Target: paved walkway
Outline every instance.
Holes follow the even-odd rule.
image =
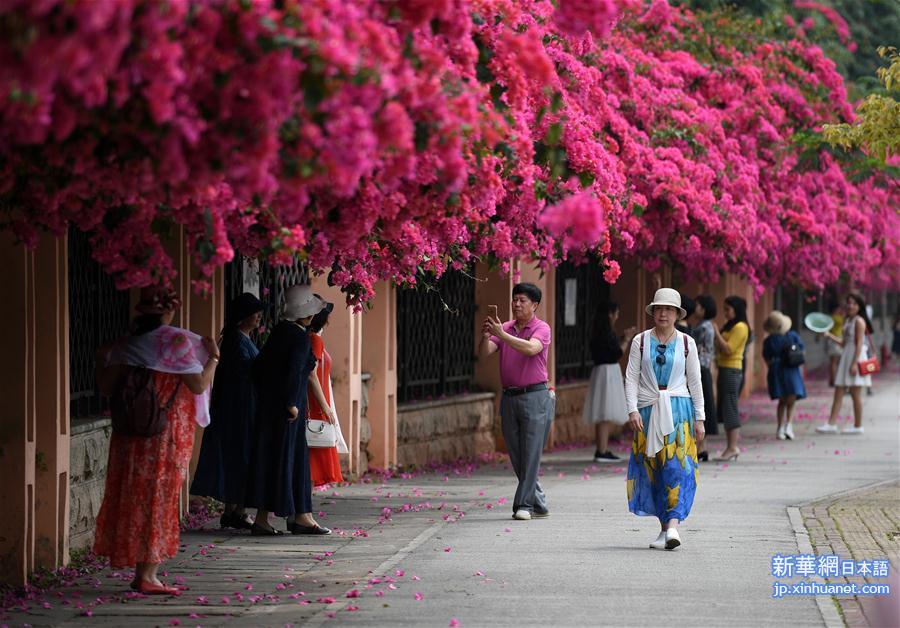
[[[895,568],[900,566],[900,480],[890,480],[868,488],[859,489],[813,502],[800,508],[804,524],[809,534],[811,545],[817,555],[836,555],[858,561],[870,561],[887,558]],[[848,626],[889,625],[885,607],[881,599],[871,597],[837,596],[835,601],[841,620]],[[889,579],[864,576],[828,578],[828,582],[867,584],[889,583],[896,587],[900,582],[896,577]],[[895,615],[893,625],[900,625],[900,615]]]
[[[12,611],[5,620],[10,625],[233,625],[250,626],[319,625],[414,626],[747,625],[826,625],[841,617],[811,597],[772,598],[771,556],[798,554],[801,537],[819,544],[830,539],[834,544],[817,548],[857,557],[858,536],[845,522],[851,506],[876,543],[864,551],[892,559],[896,574],[900,513],[894,484],[829,500],[830,495],[899,478],[898,419],[900,381],[895,372],[881,375],[876,396],[867,398],[865,436],[820,436],[813,429],[829,408],[828,391],[820,381],[811,383],[811,398],[800,405],[794,443],[774,440],[773,404],[758,395],[743,405],[750,417],[743,431],[743,452],[736,463],[704,465],[693,513],[681,528],[684,546],[674,553],[646,549],[657,532],[654,520],[631,516],[625,507],[624,464],[593,465],[588,448],[547,454],[542,476],[553,513],[548,519],[519,522],[510,519],[511,473],[503,457],[473,465],[453,465],[435,471],[334,488],[314,499],[322,521],[338,532],[330,538],[261,538],[209,529],[184,534],[182,555],[168,564],[169,577],[186,589],[180,598],[152,599],[124,593],[131,574],[105,571],[27,602],[28,611]],[[852,625],[865,620],[864,605],[857,616],[847,600],[840,605]],[[809,538],[802,518],[792,522],[788,509],[798,506],[809,527]],[[829,517],[839,529],[847,552],[830,531]],[[879,522],[873,526],[872,501],[878,502]],[[712,441],[714,450],[721,448],[721,435]]]

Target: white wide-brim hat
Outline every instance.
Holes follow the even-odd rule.
[[[315,294],[310,286],[306,285],[295,285],[285,290],[285,302],[283,308],[282,319],[294,321],[316,315],[326,307],[326,302]]]
[[[656,291],[653,301],[644,309],[648,315],[653,316],[653,308],[656,306],[670,306],[678,309],[679,313],[679,320],[685,318],[687,314],[686,310],[681,305],[681,296],[678,291],[670,288],[662,288]]]

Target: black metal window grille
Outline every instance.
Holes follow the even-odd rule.
[[[399,289],[397,293],[397,327],[398,347],[397,362],[399,403],[425,400],[461,394],[470,391],[474,374],[475,356],[475,280],[463,272],[449,270],[440,279],[428,281],[430,288],[422,285],[409,289]]]
[[[556,268],[555,289],[556,293],[555,316],[555,335],[554,333],[556,376],[558,381],[563,382],[588,378],[593,365],[590,344],[594,316],[599,303],[610,298],[610,286],[602,277],[603,270],[597,262],[590,262],[576,266],[569,262],[564,262]]]
[[[128,333],[130,314],[130,292],[117,290],[111,277],[92,259],[88,237],[80,232],[70,229],[68,237],[69,338],[70,410],[71,419],[102,415],[106,410],[106,402],[96,390],[95,371],[95,353],[98,347]]]
[[[245,258],[237,253],[232,262],[226,265],[224,274],[226,303],[244,292],[245,263],[250,272],[257,276],[259,281],[259,297],[265,306],[259,330],[251,335],[259,347],[265,342],[271,330],[278,322],[280,311],[284,303],[284,291],[295,284],[310,284],[309,268],[295,256],[291,265],[274,265],[257,258]]]

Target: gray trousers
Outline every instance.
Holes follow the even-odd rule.
[[[518,480],[518,484],[513,503],[513,512],[522,509],[531,512],[549,512],[545,495],[538,481],[538,476],[542,452],[548,437],[555,411],[556,402],[549,390],[541,390],[514,396],[503,394],[500,408],[502,432],[514,471]]]

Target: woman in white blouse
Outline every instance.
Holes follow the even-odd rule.
[[[638,516],[652,516],[659,519],[661,530],[657,539],[650,544],[651,548],[672,550],[682,544],[676,526],[689,515],[696,490],[698,474],[697,443],[704,439],[704,402],[697,349],[693,338],[675,329],[675,322],[686,316],[679,293],[674,289],[662,288],[656,292],[653,302],[645,310],[654,320],[654,327],[636,336],[631,344],[625,383],[629,424],[635,434],[628,468],[627,491],[629,510]]]

